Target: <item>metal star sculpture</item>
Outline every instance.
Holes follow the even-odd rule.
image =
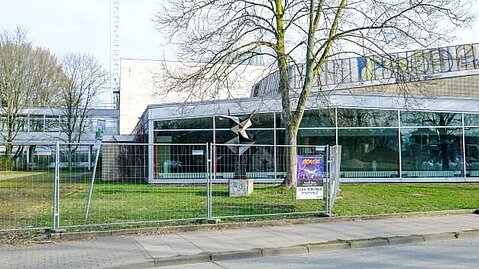
[[[230,111],[228,109],[228,115],[219,115],[220,119],[228,119],[231,123],[231,130],[238,136],[226,142],[226,144],[229,144],[228,147],[231,151],[237,154],[235,158],[235,173],[234,178],[243,179],[247,178],[246,168],[245,161],[243,154],[247,149],[251,147],[254,142],[251,138],[246,131],[252,124],[251,119],[255,113],[254,110],[250,115],[243,119],[238,118],[240,117],[230,115]],[[238,146],[235,144],[241,144]]]
[[[242,119],[236,116],[231,116],[228,109],[228,115],[219,115],[220,119],[226,119],[230,120],[231,124],[230,129],[238,136],[226,142],[226,144],[241,144],[244,146],[236,147],[229,147],[232,151],[240,154],[243,154],[251,145],[248,144],[254,144],[254,142],[251,138],[246,131],[252,124],[251,118],[253,117],[256,112],[254,111],[248,116],[246,118]]]

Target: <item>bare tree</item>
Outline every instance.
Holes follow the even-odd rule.
[[[65,136],[64,142],[68,143],[69,163],[71,168],[71,155],[78,148],[72,143],[77,143],[81,141],[81,137],[85,132],[90,120],[92,106],[102,87],[106,82],[108,78],[108,74],[102,66],[94,57],[83,54],[75,54],[71,53],[62,58],[62,63],[63,71],[65,75],[60,92],[60,101],[62,113],[62,120],[61,129]]]
[[[58,82],[61,74],[61,70],[57,60],[48,50],[41,48],[35,48],[27,39],[25,31],[18,27],[15,32],[11,34],[5,31],[0,34],[0,115],[3,119],[4,123],[5,132],[0,132],[0,135],[7,144],[6,149],[6,156],[12,156],[12,152],[13,148],[11,144],[19,133],[26,128],[26,118],[22,113],[23,108],[40,107],[46,107],[52,104],[53,94],[58,88]],[[19,149],[13,157],[20,153]]]
[[[386,55],[391,48],[404,48],[427,47],[449,39],[452,28],[466,26],[472,21],[467,11],[473,1],[463,0],[282,0],[169,0],[156,15],[155,22],[158,29],[168,35],[171,41],[179,45],[181,58],[202,62],[184,77],[172,76],[178,88],[188,87],[188,91],[192,92],[205,90],[203,83],[211,83],[211,77],[220,81],[226,81],[229,74],[256,56],[270,58],[278,73],[278,96],[282,103],[282,113],[287,125],[286,139],[291,146],[288,175],[284,183],[287,186],[296,186],[296,140],[299,127],[309,98],[313,89],[320,93],[324,90],[319,79],[320,74],[325,71],[325,62],[343,55],[356,55],[379,54]],[[300,87],[292,87],[291,69],[297,69],[301,80]],[[403,72],[403,62],[394,63],[395,57],[389,57],[394,72]],[[228,83],[218,83],[222,86]]]

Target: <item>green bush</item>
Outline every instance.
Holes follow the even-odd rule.
[[[10,158],[6,157],[0,157],[0,170],[11,170],[12,164],[12,160]]]

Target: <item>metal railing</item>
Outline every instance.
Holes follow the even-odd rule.
[[[75,228],[91,229],[96,226],[148,225],[152,223],[189,222],[225,218],[259,218],[303,214],[331,214],[332,202],[331,181],[327,178],[330,169],[329,162],[324,163],[325,187],[324,200],[297,200],[294,189],[281,186],[287,174],[290,146],[253,145],[102,143],[98,149],[92,144],[74,144],[58,143],[53,144],[37,144],[11,145],[12,152],[19,153],[14,157],[0,157],[0,231],[39,229],[57,230]],[[252,181],[252,194],[237,197],[231,193],[232,183],[239,178]],[[297,146],[298,154],[329,156],[329,147]],[[7,145],[0,145],[0,151],[5,150]]]

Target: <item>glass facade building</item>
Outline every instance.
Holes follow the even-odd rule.
[[[413,51],[364,56],[326,61],[323,71],[318,77],[307,104],[305,113],[299,128],[297,140],[298,145],[342,145],[341,176],[343,181],[377,182],[462,181],[479,181],[479,64],[479,44],[459,45]],[[253,124],[248,130],[258,145],[270,146],[273,150],[267,155],[274,159],[267,162],[277,163],[282,157],[276,153],[285,145],[286,124],[282,118],[278,72],[273,72],[252,86],[251,98],[171,104],[161,104],[148,106],[134,132],[141,141],[152,145],[156,143],[204,143],[223,144],[233,138],[228,122],[220,119],[219,115],[231,114],[237,116],[245,116],[254,111]],[[300,70],[304,67],[300,65],[290,71],[289,82],[292,89],[301,89],[303,80]],[[298,100],[297,91],[292,91],[290,95],[293,109]],[[151,165],[155,153],[152,147],[149,152]],[[149,179],[155,175],[153,170]]]
[[[299,146],[342,145],[341,177],[343,181],[358,182],[424,182],[431,181],[446,182],[479,181],[479,98],[433,97],[421,100],[421,104],[413,108],[409,107],[408,101],[397,96],[377,95],[353,95],[339,94],[330,96],[328,105],[320,104],[315,101],[309,102],[298,132],[297,142]],[[249,135],[253,137],[256,145],[262,145],[264,149],[260,156],[270,167],[264,167],[264,172],[270,172],[274,168],[280,175],[285,173],[283,166],[286,126],[282,117],[280,101],[276,98],[254,98],[180,104],[149,105],[135,130],[138,140],[152,145],[161,144],[188,144],[209,143],[221,145],[232,139],[235,135],[230,129],[229,120],[220,119],[220,115],[229,114],[244,117],[253,111],[252,125],[248,130]],[[156,162],[154,155],[156,151],[153,147],[150,152],[151,163]],[[151,174],[152,179],[156,177],[159,169],[156,165]],[[256,166],[254,171],[263,171]]]
[[[386,181],[397,179],[435,179],[460,178],[465,179],[479,176],[479,114],[423,111],[412,111],[396,109],[386,109],[340,108],[312,109],[306,112],[298,133],[298,145],[342,145],[342,155],[341,170],[343,179],[381,179]],[[153,128],[154,143],[211,143],[224,144],[235,135],[229,128],[228,122],[216,116],[194,118],[153,121]],[[257,113],[253,118],[253,125],[247,130],[254,139],[256,144],[277,146],[285,144],[285,127],[279,112]]]

